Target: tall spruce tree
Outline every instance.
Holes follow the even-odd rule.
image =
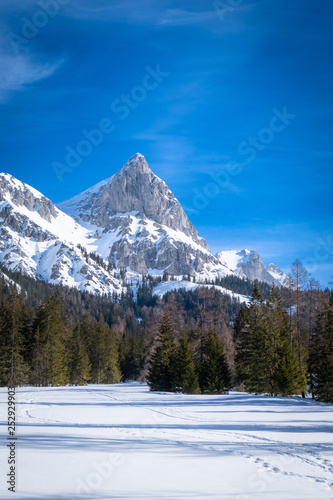
[[[204,347],[204,357],[200,369],[200,384],[203,393],[213,393],[222,394],[227,392],[231,386],[231,374],[220,339],[212,329],[205,340]]]
[[[295,307],[295,312],[294,319],[297,338],[298,358],[300,372],[302,371],[306,362],[308,342],[307,337],[308,333],[306,327],[303,323],[301,315],[301,307],[303,300],[302,292],[305,288],[307,284],[309,276],[307,271],[297,258],[292,265],[291,272],[291,287],[293,291],[293,296]],[[302,397],[305,397],[305,391],[302,392]]]
[[[271,361],[270,366],[270,386],[272,395],[281,395],[286,396],[295,394],[306,390],[306,382],[305,371],[300,369],[297,357],[297,349],[294,343],[290,345],[289,332],[289,320],[287,312],[283,309],[281,295],[274,285],[271,290],[266,309],[267,313],[269,340],[267,343],[267,349],[269,352]]]
[[[197,374],[193,357],[187,337],[184,331],[178,347],[175,354],[176,370],[176,376],[177,380],[176,384],[178,389],[180,389],[183,393],[188,394],[195,394],[200,393],[200,388]]]
[[[100,383],[100,378],[101,364],[102,350],[100,332],[97,327],[97,321],[89,314],[85,314],[80,322],[80,326],[83,337],[86,345],[90,363],[91,367],[91,383]]]
[[[160,326],[155,351],[151,357],[150,366],[147,379],[151,391],[175,391],[177,385],[176,362],[176,349],[175,342],[172,331],[172,325],[169,317],[167,313],[164,313]]]
[[[268,329],[267,318],[265,314],[265,305],[258,286],[255,282],[250,303],[246,317],[246,323],[243,324],[243,333],[240,342],[242,344],[237,346],[242,354],[241,359],[242,366],[239,368],[243,374],[243,380],[246,390],[257,393],[271,392],[270,378],[271,378],[270,368],[271,356],[270,339]],[[237,363],[240,362],[239,356],[236,357]]]
[[[333,403],[333,293],[330,298],[329,302],[325,302],[322,308],[318,314],[317,320],[314,332],[314,346],[311,355],[312,355],[311,364],[313,368],[315,387],[314,393],[316,399],[324,402]]]
[[[133,349],[132,342],[128,332],[124,331],[119,343],[119,358],[120,368],[123,376],[123,380],[133,379],[135,374],[134,368]]]
[[[63,300],[58,288],[54,293],[50,293],[46,300],[42,304],[37,312],[34,328],[35,335],[33,367],[33,382],[37,385],[66,385],[69,381],[69,354],[70,328],[66,318]],[[38,369],[38,376],[36,370],[36,369]]]
[[[70,341],[70,352],[69,361],[70,379],[70,383],[76,385],[83,385],[87,384],[91,377],[91,367],[89,359],[87,347],[82,330],[79,323],[74,329]]]
[[[99,375],[99,382],[107,384],[114,384],[120,382],[122,378],[121,371],[119,365],[119,354],[116,336],[113,330],[100,318],[97,328],[97,334],[100,341],[100,345],[101,349],[100,354],[101,357],[99,365],[100,372]]]

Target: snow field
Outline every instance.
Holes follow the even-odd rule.
[[[0,388],[0,415],[3,431],[0,452],[0,498],[56,500],[54,499],[140,499],[263,500],[324,500],[333,498],[333,406],[295,398],[273,398],[233,392],[229,395],[213,396],[150,393],[146,384],[132,382],[124,384],[77,387],[39,388],[30,387],[17,389],[18,433],[17,451],[18,457],[18,486],[16,494],[7,491],[5,475],[7,468],[6,432],[7,388]]]

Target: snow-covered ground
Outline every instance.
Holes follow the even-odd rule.
[[[145,383],[131,382],[126,384],[79,387],[40,388],[29,387],[17,389],[18,430],[17,434],[18,474],[17,490],[15,494],[7,491],[6,479],[8,451],[6,437],[7,389],[0,389],[2,436],[0,451],[0,498],[37,499],[50,500],[84,498],[92,499],[153,500],[161,499],[240,500],[322,500],[333,499],[333,406],[295,398],[273,398],[233,392],[229,395],[213,396],[150,393]]]

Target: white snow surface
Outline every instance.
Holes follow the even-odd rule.
[[[29,500],[91,499],[154,500],[160,499],[189,500],[326,500],[333,498],[333,406],[299,398],[274,398],[230,391],[230,395],[189,395],[150,392],[144,383],[131,382],[117,385],[94,385],[83,387],[36,388],[30,387],[17,389],[16,467],[17,481],[15,494],[7,490],[8,455],[7,440],[7,388],[0,388],[0,415],[4,437],[0,451],[0,497],[4,499]]]
[[[161,282],[153,289],[153,293],[158,296],[161,297],[167,293],[173,291],[184,289],[188,291],[192,291],[199,287],[213,288],[217,290],[223,294],[229,295],[232,299],[240,302],[248,304],[251,298],[247,296],[235,293],[223,287],[214,285],[205,284],[199,282],[195,283],[184,280],[180,280],[176,281]]]
[[[246,249],[244,250],[228,250],[220,251],[217,255],[221,263],[228,267],[230,269],[234,270],[234,271],[239,268],[240,261],[241,262],[245,262],[247,257],[251,252],[252,251]]]

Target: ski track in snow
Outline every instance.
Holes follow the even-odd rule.
[[[241,444],[245,444],[247,448],[253,449],[253,454],[230,451],[231,456],[235,454],[256,464],[260,470],[272,472],[276,474],[298,477],[321,483],[333,491],[333,462],[322,457],[319,452],[314,452],[312,448],[317,447],[322,450],[322,446],[318,445],[288,444],[282,441],[273,440],[241,432],[223,431],[201,431],[195,430],[187,432],[182,429],[178,434],[169,430],[163,433],[181,438],[188,437],[194,439],[201,440],[201,436],[207,440],[208,435],[214,437],[231,437],[238,440]],[[257,445],[262,443],[271,445],[269,447],[265,446],[265,451],[277,455],[282,458],[286,456],[291,459],[313,467],[320,472],[330,473],[331,477],[329,478],[318,476],[307,475],[284,470],[255,455]],[[195,417],[187,413],[183,410],[170,409],[162,406],[159,410],[148,406],[146,409],[169,418],[175,418],[198,423],[206,423],[217,424],[213,419]],[[219,454],[221,450],[219,446],[215,444],[216,440],[212,440],[212,445],[204,445],[201,443],[184,443],[183,439],[172,441],[169,439],[162,439],[159,437],[149,436],[151,438],[168,443],[191,447],[200,450],[207,450]],[[108,394],[103,394],[104,398],[110,399],[118,403],[125,404],[135,407],[141,406],[127,400],[117,398]],[[136,438],[142,437],[141,433],[120,429],[121,432],[128,436],[130,435]],[[282,447],[284,451],[278,451]]]
[[[102,425],[103,428],[111,428],[125,441],[138,443],[147,440],[157,446],[163,445],[191,450],[195,453],[217,457],[223,455],[234,457],[255,465],[259,473],[270,473],[280,476],[288,476],[319,484],[321,489],[332,492],[333,499],[333,461],[326,457],[332,451],[332,445],[320,443],[300,443],[277,440],[243,431],[240,426],[253,423],[241,419],[241,411],[237,421],[229,421],[228,414],[222,418],[220,413],[214,419],[206,415],[198,415],[198,411],[189,411],[188,405],[185,409],[179,407],[182,396],[173,398],[170,394],[165,393],[166,405],[149,405],[151,397],[134,399],[130,396],[120,398],[121,386],[114,390],[109,385],[106,389],[78,388],[78,395],[87,394],[89,402],[99,405],[109,402],[119,406],[123,405],[148,412],[149,416],[140,424],[120,425]],[[79,429],[87,424],[73,422],[40,416],[40,411],[45,408],[51,417],[54,406],[49,400],[40,399],[45,393],[44,387],[33,391],[19,392],[18,419],[19,424],[54,426],[57,427],[66,426]],[[270,429],[265,421],[258,421],[258,433]],[[164,396],[157,392],[157,402],[163,401]],[[197,399],[193,404],[199,410],[201,400]],[[300,411],[304,410],[304,401]],[[309,402],[309,410],[311,413],[311,403]],[[283,433],[283,422],[280,429]],[[0,416],[5,417],[2,410]],[[222,427],[230,427],[230,430]],[[75,393],[71,397],[75,398]],[[235,430],[235,426],[240,430]]]

